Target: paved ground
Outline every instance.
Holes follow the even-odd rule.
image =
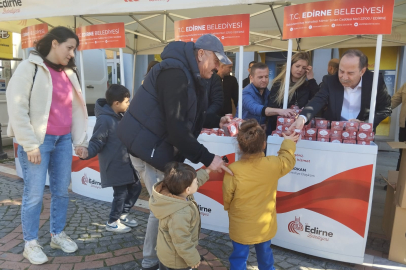
[[[49,218],[50,195],[48,187],[45,191],[39,235],[39,241],[49,258],[49,263],[39,266],[31,265],[22,255],[24,244],[22,238],[20,214],[21,199],[23,184],[22,180],[11,173],[13,165],[12,161],[0,164],[0,269],[141,269],[142,249],[148,214],[148,210],[141,208],[135,208],[133,213],[140,225],[127,234],[116,234],[105,231],[104,223],[107,219],[110,208],[110,204],[71,193],[68,214],[67,225],[65,231],[78,243],[79,249],[75,254],[66,254],[60,250],[54,250],[50,249]],[[389,242],[383,234],[371,233],[368,238],[365,261],[364,265],[354,265],[327,260],[294,252],[274,246],[275,264],[276,269],[304,270],[313,269],[406,269],[406,265],[398,264],[387,260]],[[205,260],[198,269],[205,270],[225,270],[229,268],[228,257],[232,250],[230,240],[227,234],[202,229],[199,251],[204,256]],[[248,269],[257,269],[255,253],[253,247],[248,262]],[[142,199],[147,199],[145,189],[142,194]],[[381,185],[380,181],[376,181]]]

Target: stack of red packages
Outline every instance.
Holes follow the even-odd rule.
[[[304,136],[302,136],[302,139],[316,141],[337,143],[356,144],[369,145],[374,139],[373,126],[369,123],[363,123],[343,121],[329,121],[324,119],[316,118],[313,124],[311,121],[309,124],[304,127]]]
[[[203,134],[215,136],[225,136],[225,134],[224,130],[218,128],[208,129],[203,128],[200,134]]]

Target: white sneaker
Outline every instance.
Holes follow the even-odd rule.
[[[30,261],[31,264],[42,264],[48,261],[48,259],[44,252],[42,251],[42,247],[38,244],[37,240],[32,240],[27,242],[26,242],[24,250],[23,255],[26,259]]]
[[[136,220],[134,219],[130,220],[128,217],[128,214],[122,214],[120,218],[120,222],[125,225],[131,227],[136,227],[138,224]]]
[[[78,247],[76,243],[69,237],[64,233],[66,232],[61,232],[60,234],[52,236],[50,246],[54,249],[61,249],[65,252],[68,253],[72,253],[76,251],[77,251]]]
[[[109,231],[119,233],[126,233],[131,231],[131,228],[121,223],[120,220],[115,221],[117,222],[109,223],[107,221],[106,226],[106,230]]]

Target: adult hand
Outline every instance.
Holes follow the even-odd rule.
[[[31,163],[39,165],[41,162],[41,154],[39,148],[38,148],[36,149],[35,149],[31,151],[27,152],[27,155],[28,159]]]
[[[231,118],[227,116],[222,116],[224,117],[221,117],[219,125],[219,128],[222,128],[224,124],[231,122]]]
[[[88,157],[88,151],[86,147],[78,146],[79,147],[75,147],[75,154],[79,156],[80,158],[84,159]]]
[[[291,126],[289,129],[292,133],[296,130],[302,130],[304,126],[305,122],[305,119],[303,117],[299,116],[296,120]]]
[[[306,76],[308,80],[313,79],[314,77],[313,69],[312,66],[308,66],[306,69]]]
[[[299,140],[300,136],[301,135],[295,132],[291,133],[293,134],[287,135],[284,133],[282,133],[282,134],[285,140],[286,139],[294,141],[292,142],[297,142]]]
[[[208,169],[212,171],[216,171],[220,173],[223,171],[221,170],[223,170],[232,175],[233,175],[232,171],[231,170],[227,168],[225,163],[221,157],[217,155],[216,154],[212,162],[208,168]]]
[[[193,268],[198,268],[198,267],[200,264],[200,262],[194,266],[190,267]]]
[[[294,117],[296,116],[296,111],[292,109],[279,109],[278,112],[279,115],[287,118]]]

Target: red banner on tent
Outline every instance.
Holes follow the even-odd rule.
[[[114,48],[123,48],[126,46],[125,39],[125,32],[124,23],[112,23],[108,24],[92,25],[76,28],[76,33],[78,36],[80,41],[80,45],[77,50],[101,49]]]
[[[175,21],[175,40],[188,42],[191,41],[195,42],[199,37],[205,34],[213,34],[219,38],[224,46],[242,46],[249,45],[249,32],[250,14],[238,14],[236,15],[231,15],[201,18]]]
[[[285,39],[324,36],[353,35],[372,34],[390,34],[392,29],[392,23],[394,4],[394,0],[332,0],[330,1],[314,2],[303,4],[289,6],[284,8],[284,17],[283,38]]]
[[[21,43],[22,49],[31,48],[29,47],[34,47],[36,42],[42,38],[47,32],[48,34],[48,25],[45,23],[41,24],[39,24],[26,27],[21,30]]]

